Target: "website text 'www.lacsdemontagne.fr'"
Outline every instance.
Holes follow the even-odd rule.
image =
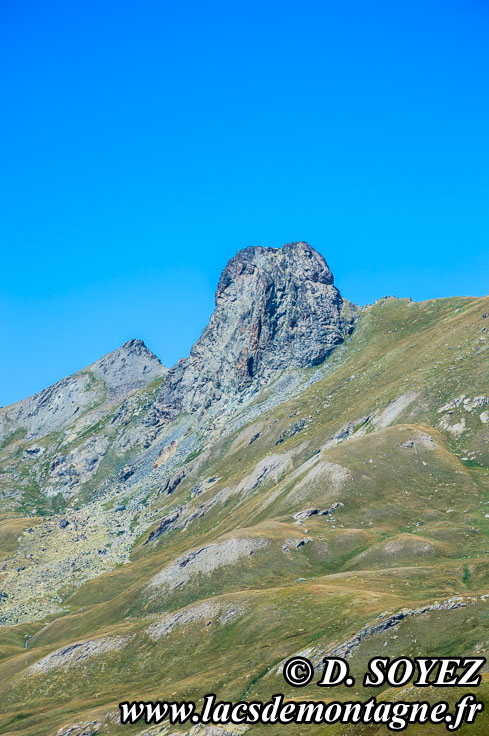
[[[127,701],[119,704],[122,725],[143,721],[147,724],[167,722],[171,724],[211,725],[292,724],[371,724],[383,725],[393,732],[402,731],[410,724],[443,724],[449,732],[458,730],[463,724],[472,724],[484,706],[472,693],[463,694],[451,708],[447,701],[429,702],[425,700],[411,701],[383,701],[372,697],[364,701],[285,700],[283,694],[277,694],[267,701],[219,701],[213,693],[204,696],[200,711],[195,701]],[[369,661],[369,673],[365,675],[363,684],[369,686],[389,685],[393,687],[405,686],[412,677],[414,687],[477,687],[482,677],[478,673],[485,662],[485,658],[459,659],[399,658],[390,662],[388,658],[378,657]],[[346,661],[340,658],[325,658],[323,674],[318,686],[333,687],[338,684],[353,685]],[[288,684],[299,687],[309,684],[315,671],[312,665],[306,658],[294,657],[285,663],[283,673]],[[438,673],[434,680],[427,677],[434,671]],[[416,670],[418,679],[412,676]]]

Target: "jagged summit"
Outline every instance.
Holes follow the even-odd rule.
[[[114,401],[145,385],[155,378],[165,375],[168,370],[146,346],[142,340],[131,339],[120,347],[104,356],[86,368],[57,382],[38,393],[14,404],[0,409],[0,441],[12,431],[19,427],[25,430],[29,439],[58,429],[66,424],[79,413],[96,404]]]
[[[226,398],[246,388],[256,379],[263,383],[273,372],[290,367],[306,367],[320,364],[352,329],[354,307],[344,300],[335,286],[333,276],[324,258],[305,242],[285,244],[281,249],[255,246],[241,250],[229,261],[221,275],[216,292],[215,309],[206,328],[191,350],[189,359],[182,360],[172,369],[163,388],[160,404],[168,409],[170,415],[180,409],[193,410],[206,407],[220,398]]]
[[[240,275],[247,272],[251,275],[255,270],[268,271],[274,267],[283,270],[287,269],[291,274],[302,274],[304,278],[317,283],[334,284],[333,276],[323,256],[316,251],[306,242],[300,241],[286,244],[281,248],[276,248],[256,246],[251,246],[241,250],[230,260],[223,271],[217,287],[216,298],[216,307],[220,298],[231,283],[236,281]]]
[[[149,350],[141,339],[131,339],[115,350],[97,361],[87,369],[104,381],[109,389],[113,392],[130,390],[144,386],[148,381],[165,374],[168,369],[164,366],[156,355]]]

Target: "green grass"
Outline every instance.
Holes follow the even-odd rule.
[[[18,428],[10,433],[0,444],[0,452],[6,449],[11,445],[16,442],[25,438],[27,431],[25,428]]]

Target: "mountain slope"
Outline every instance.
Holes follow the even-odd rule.
[[[203,361],[211,387],[202,404],[190,391],[188,403],[170,404],[168,385],[160,379],[105,408],[97,423],[58,431],[56,452],[69,458],[70,443],[105,442],[98,468],[88,477],[80,470],[80,489],[65,499],[62,514],[28,517],[6,510],[0,529],[5,560],[0,587],[8,597],[1,601],[0,734],[161,733],[157,728],[117,726],[117,703],[125,699],[200,698],[209,691],[224,699],[265,699],[278,692],[297,699],[297,691],[287,687],[279,669],[285,658],[303,651],[317,664],[328,651],[348,655],[358,682],[370,656],[484,654],[489,644],[489,552],[489,362],[486,321],[489,297],[434,300],[418,304],[390,297],[362,310],[339,306],[336,349],[317,367],[315,345],[322,333],[303,331],[299,344],[289,349],[279,328],[276,346],[254,345],[258,373],[240,384],[238,372],[219,385],[225,400],[216,398],[217,369]],[[40,495],[52,484],[53,441],[34,440],[50,458],[45,481],[29,437],[16,439],[4,448],[3,478],[24,468],[39,475]],[[253,342],[254,317],[245,322],[243,343],[233,337],[236,326],[223,332],[239,352],[224,360],[223,369]],[[261,288],[249,290],[236,314],[253,315]],[[356,686],[333,696],[367,699],[371,694]],[[195,370],[177,365],[168,381],[180,392],[178,376]],[[260,253],[267,278],[277,253]],[[312,684],[299,693],[300,699],[323,697]],[[489,725],[484,713],[470,733],[485,733]],[[454,699],[455,693],[422,693],[422,697]],[[224,288],[245,296],[248,289],[231,283]],[[198,346],[223,331],[208,329]],[[357,727],[342,727],[330,733],[360,733]],[[301,733],[301,728],[280,726],[279,733]],[[487,675],[477,695],[487,698]],[[266,322],[268,298],[258,314]],[[256,727],[250,733],[270,732],[270,727]],[[321,733],[321,727],[307,726],[309,733]],[[421,732],[441,733],[433,726]]]

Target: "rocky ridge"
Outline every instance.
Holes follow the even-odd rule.
[[[106,355],[85,369],[65,378],[36,394],[9,406],[0,408],[0,443],[15,431],[22,430],[26,439],[29,440],[46,435],[67,425],[85,411],[96,406],[107,406],[129,395],[136,390],[145,386],[152,380],[165,376],[168,370],[154,354],[147,348],[142,340],[132,339],[114,351]]]

